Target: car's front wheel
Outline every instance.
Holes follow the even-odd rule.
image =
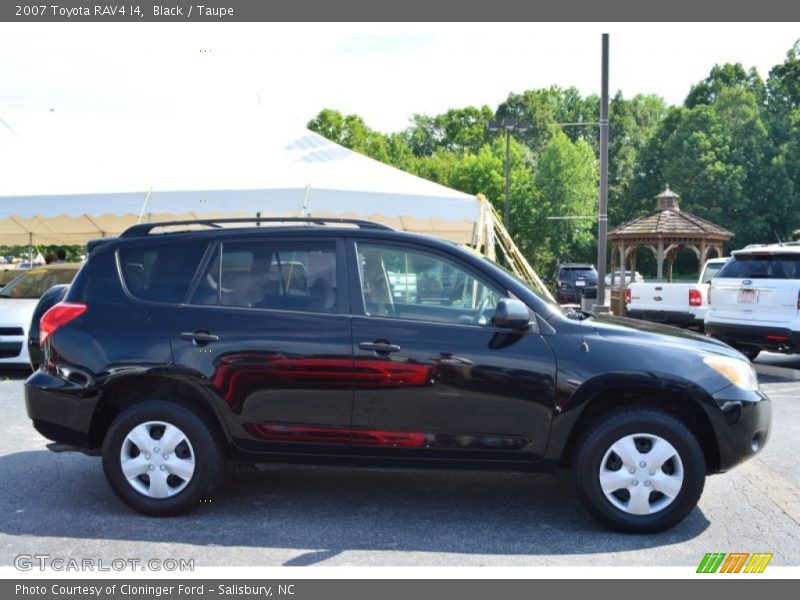
[[[121,500],[131,508],[141,513],[153,516],[172,516],[185,513],[210,496],[220,481],[224,470],[224,457],[220,441],[201,417],[184,407],[173,403],[161,401],[147,401],[128,408],[115,419],[106,434],[103,449],[103,465],[105,474],[113,490]]]
[[[577,455],[574,470],[580,498],[593,516],[610,528],[630,533],[650,533],[668,529],[684,519],[696,505],[704,487],[706,468],[703,452],[696,438],[684,423],[668,413],[648,408],[632,408],[611,413],[595,423],[584,436]]]

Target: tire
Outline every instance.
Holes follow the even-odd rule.
[[[755,361],[760,353],[760,349],[756,347],[750,346],[743,346],[736,349],[746,356],[751,362]]]
[[[166,401],[146,401],[126,409],[113,421],[105,436],[102,457],[104,473],[113,491],[127,506],[140,513],[151,516],[176,516],[192,510],[203,500],[209,499],[223,478],[225,463],[222,443],[203,419],[185,407]],[[160,443],[168,444],[167,448],[158,447]],[[127,471],[123,471],[123,459],[125,463]]]
[[[573,468],[579,496],[591,515],[611,529],[628,533],[652,533],[666,530],[683,520],[696,505],[703,491],[706,469],[704,455],[696,438],[686,425],[668,413],[648,408],[631,408],[607,414],[594,424],[582,439]],[[669,456],[664,463],[659,465],[662,456]],[[607,491],[600,482],[602,475]]]

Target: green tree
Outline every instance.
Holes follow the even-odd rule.
[[[592,217],[596,214],[598,191],[598,163],[592,148],[583,139],[573,143],[562,131],[555,135],[544,149],[538,163],[535,184],[537,191],[537,203],[531,234],[540,247],[544,245],[551,257],[562,261],[593,260],[596,222]],[[548,217],[572,217],[567,219],[549,220]],[[536,261],[540,269],[542,261]]]
[[[617,93],[611,100],[609,108],[609,197],[610,214],[618,213],[621,207],[625,213],[632,211],[638,212],[640,206],[625,206],[637,186],[636,178],[640,167],[637,160],[653,138],[667,114],[667,106],[662,98],[652,95],[637,95],[628,100],[624,99],[621,93]]]
[[[756,69],[752,68],[747,72],[741,64],[728,64],[722,65],[715,65],[706,79],[692,86],[684,104],[688,108],[693,108],[698,105],[703,104],[709,105],[714,103],[721,92],[733,88],[743,89],[753,92],[760,103],[764,102],[766,98],[766,89],[764,83]]]

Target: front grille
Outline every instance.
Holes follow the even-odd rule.
[[[20,327],[0,327],[0,336],[20,336],[24,335],[24,330]]]
[[[0,359],[13,358],[19,356],[21,352],[22,348],[22,342],[0,342]]]

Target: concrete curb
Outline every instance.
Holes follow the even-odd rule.
[[[800,380],[800,370],[789,368],[763,364],[759,363],[754,363],[754,366],[757,373],[761,375],[767,375],[788,380]]]

